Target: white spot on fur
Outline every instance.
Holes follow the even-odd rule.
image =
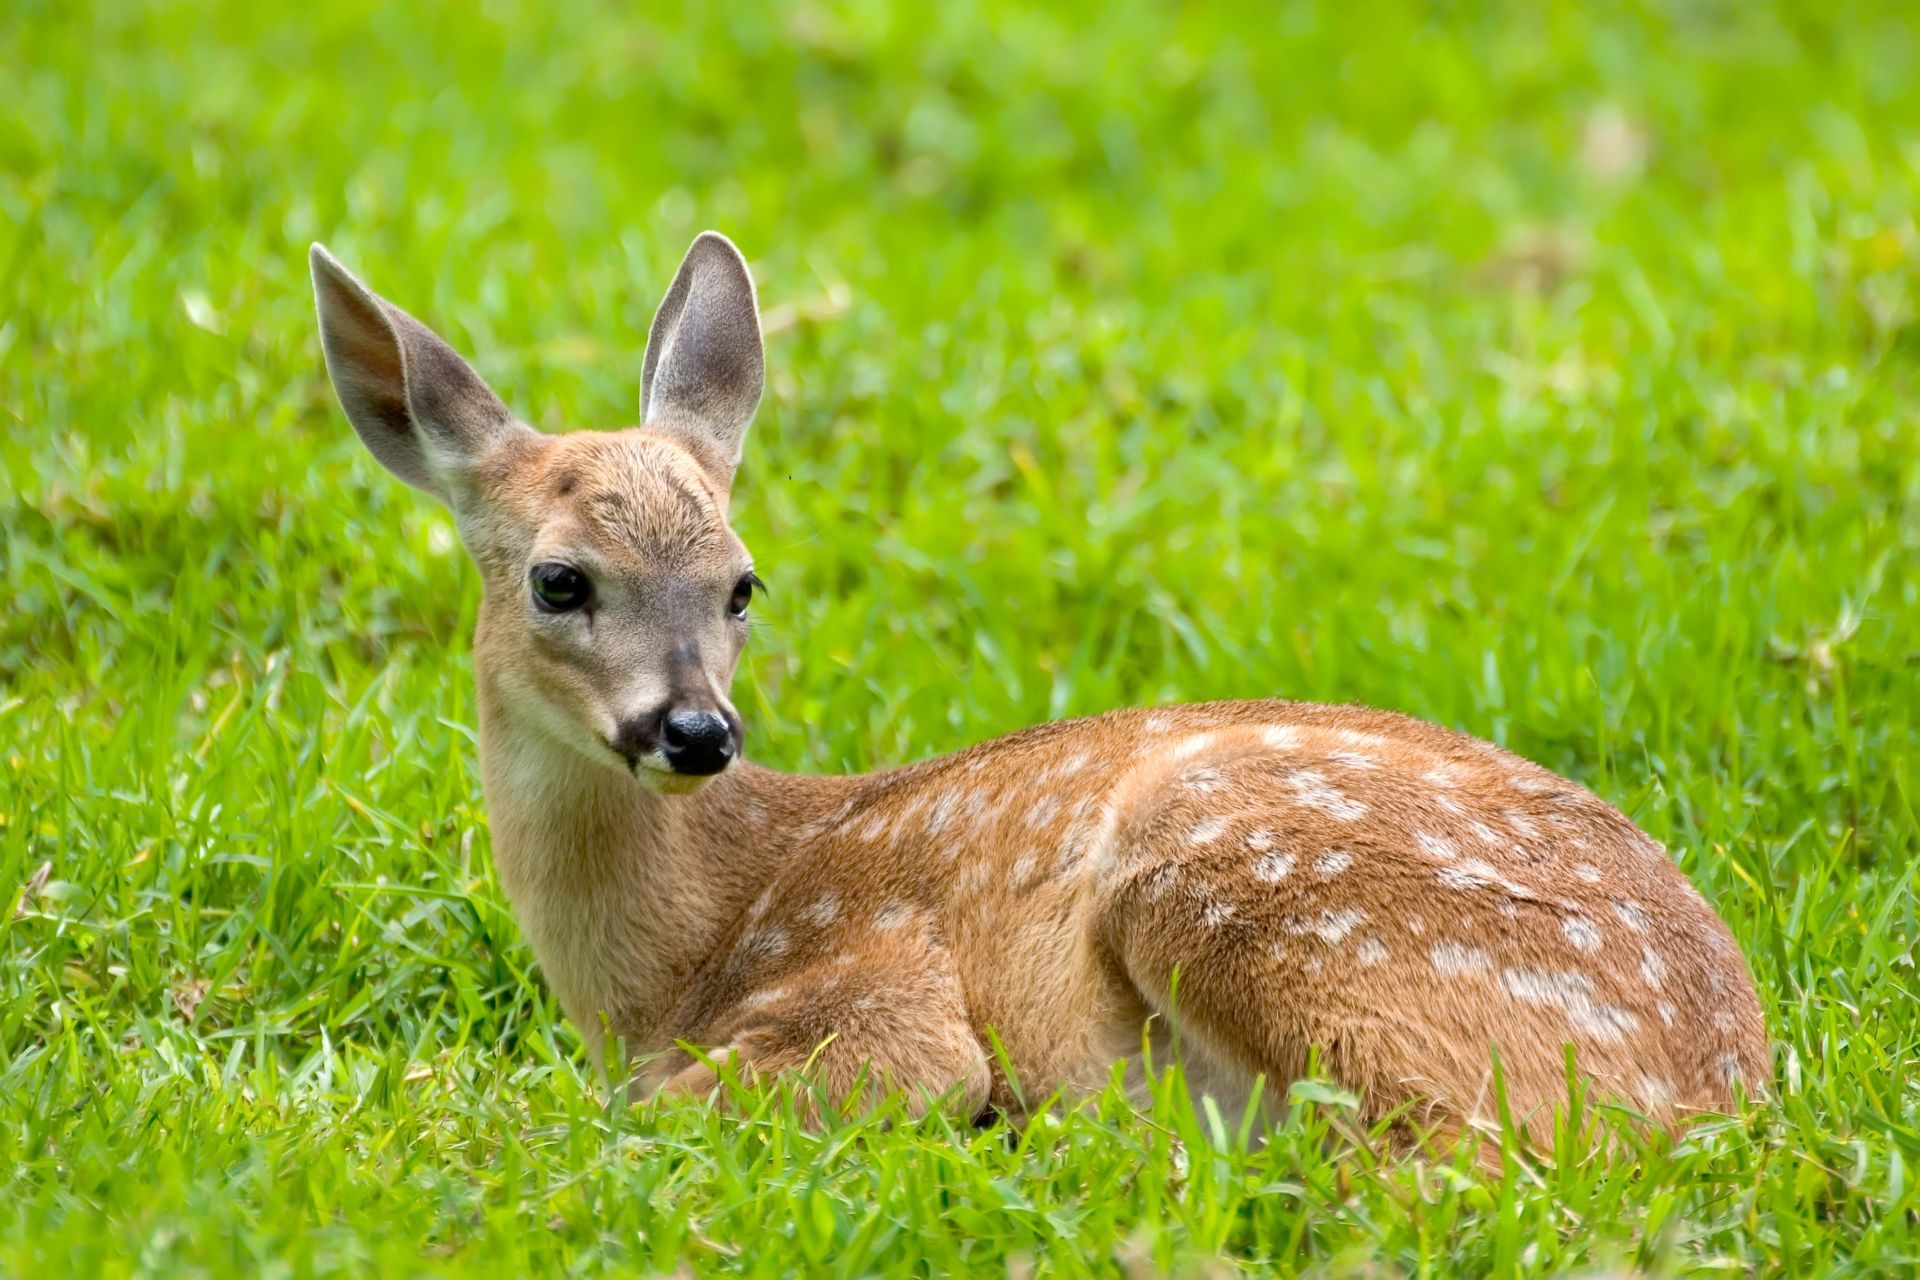
[[[889,832],[891,825],[890,817],[885,811],[875,811],[867,819],[858,832],[860,839],[869,842],[876,841]]]
[[[1531,774],[1515,773],[1509,776],[1510,785],[1515,789],[1524,793],[1538,793],[1548,790],[1553,784],[1543,780]]]
[[[931,802],[927,794],[917,794],[897,813],[897,818],[892,834],[892,842],[897,845]]]
[[[1650,917],[1644,908],[1633,900],[1615,900],[1611,905],[1614,913],[1628,928],[1637,933],[1645,932],[1650,927]]]
[[[1076,823],[1068,829],[1060,842],[1053,866],[1053,874],[1056,878],[1065,879],[1091,869],[1085,858],[1089,831],[1086,823]]]
[[[1174,720],[1165,714],[1153,713],[1145,717],[1142,727],[1148,732],[1157,733],[1165,732],[1174,728]]]
[[[1586,883],[1593,884],[1600,883],[1603,878],[1603,873],[1595,866],[1585,863],[1575,864],[1572,870],[1575,877]]]
[[[1298,746],[1300,737],[1298,729],[1292,726],[1268,726],[1261,729],[1260,737],[1267,747],[1277,750],[1289,750]]]
[[[873,928],[882,931],[889,931],[905,925],[915,914],[912,904],[899,900],[892,900],[883,906],[873,919]]]
[[[1514,898],[1502,896],[1495,901],[1495,909],[1503,918],[1514,919],[1518,917],[1518,906]]]
[[[1729,1084],[1739,1081],[1742,1075],[1742,1071],[1738,1057],[1734,1054],[1726,1054],[1719,1059],[1718,1068],[1722,1079]]]
[[[1016,888],[1023,887],[1033,876],[1036,860],[1032,854],[1022,854],[1010,867],[1008,878],[1011,885]]]
[[[1201,923],[1209,928],[1218,927],[1237,914],[1236,909],[1233,905],[1216,899],[1207,901],[1201,916]]]
[[[1196,823],[1188,829],[1186,836],[1187,843],[1192,846],[1201,846],[1217,840],[1226,830],[1228,824],[1223,818],[1211,817]]]
[[[737,952],[753,956],[778,957],[786,951],[789,941],[786,931],[779,928],[768,928],[750,932],[743,937]]]
[[[1265,852],[1274,846],[1274,834],[1268,829],[1256,829],[1245,836],[1243,842],[1246,848],[1257,853]]]
[[[1563,933],[1570,944],[1579,951],[1589,954],[1597,953],[1602,948],[1603,942],[1601,934],[1591,921],[1582,916],[1567,916],[1562,921],[1561,925]]]
[[[925,828],[929,835],[939,835],[952,819],[954,808],[959,799],[959,793],[950,788],[940,792],[933,803],[926,819]]]
[[[1449,841],[1431,833],[1423,831],[1416,833],[1416,845],[1422,853],[1432,858],[1451,862],[1458,857],[1458,851]]]
[[[1662,956],[1649,947],[1642,947],[1640,973],[1647,987],[1656,990],[1662,989],[1665,981],[1667,972],[1666,964]]]
[[[1525,887],[1501,877],[1493,866],[1480,859],[1465,859],[1456,866],[1442,867],[1435,873],[1440,882],[1448,887],[1462,890],[1478,888],[1497,883],[1511,894],[1524,898],[1532,895]]]
[[[1062,761],[1056,768],[1058,776],[1065,777],[1079,772],[1086,767],[1089,762],[1089,756],[1084,752],[1078,752]]]
[[[1119,842],[1113,838],[1119,818],[1119,809],[1110,803],[1102,802],[1099,824],[1088,838],[1086,851],[1092,858],[1097,880],[1104,882],[1108,874],[1114,867],[1119,849]]]
[[[849,798],[842,803],[830,819],[824,820],[823,827],[839,826],[853,812],[857,802],[857,798]],[[756,821],[764,815],[764,807],[756,800],[749,804],[743,804],[740,811],[745,815],[751,815]]]
[[[1593,983],[1584,975],[1567,972],[1550,973],[1526,968],[1509,968],[1502,973],[1506,989],[1517,999],[1531,1005],[1558,1007],[1566,1014],[1572,1027],[1603,1043],[1617,1042],[1637,1026],[1637,1021],[1629,1011],[1600,1003],[1593,999]]]
[[[1371,968],[1385,961],[1388,957],[1388,951],[1384,943],[1376,936],[1370,935],[1359,943],[1356,954],[1362,967]]]
[[[1315,771],[1303,769],[1293,772],[1284,782],[1294,792],[1295,803],[1323,811],[1341,821],[1354,821],[1368,813],[1366,805],[1327,785],[1324,776]]]
[[[1165,862],[1156,868],[1147,878],[1145,884],[1146,897],[1150,901],[1157,902],[1161,900],[1172,886],[1179,873],[1177,863]]]
[[[1356,751],[1332,751],[1326,753],[1326,758],[1354,770],[1363,771],[1379,769],[1379,762],[1371,756]]]
[[[1048,792],[1040,797],[1029,812],[1026,825],[1034,829],[1044,828],[1054,820],[1059,808],[1059,802],[1056,796]]]
[[[1539,828],[1529,818],[1517,811],[1509,809],[1503,811],[1502,817],[1515,832],[1524,838],[1530,839],[1537,838],[1539,834]]]
[[[1315,873],[1324,878],[1335,876],[1346,870],[1352,865],[1353,859],[1351,854],[1343,850],[1332,849],[1325,852],[1314,860],[1313,867]]]
[[[1444,793],[1437,793],[1432,796],[1433,803],[1443,811],[1456,816],[1464,814],[1466,810],[1464,806],[1450,796]]]
[[[1654,1107],[1663,1109],[1672,1106],[1676,1091],[1672,1083],[1664,1078],[1644,1074],[1639,1077],[1639,1088],[1642,1098]]]
[[[1214,734],[1208,733],[1200,733],[1186,739],[1172,748],[1169,754],[1175,760],[1186,759],[1204,750],[1212,742]]]
[[[1422,774],[1423,780],[1435,787],[1445,789],[1450,789],[1459,785],[1456,777],[1448,766],[1436,766]]]
[[[1449,941],[1435,945],[1429,951],[1430,960],[1436,972],[1449,976],[1482,973],[1489,968],[1488,957],[1484,951],[1461,943]]]
[[[1412,934],[1418,936],[1424,934],[1425,926],[1423,918],[1416,914],[1406,916],[1403,924],[1407,931]]]
[[[1657,1012],[1663,1023],[1670,1028],[1674,1026],[1676,1019],[1676,1010],[1671,1003],[1663,1001],[1657,1004]]]
[[[1717,1029],[1723,1032],[1733,1032],[1737,1025],[1737,1020],[1731,1011],[1723,1009],[1715,1012],[1712,1017],[1714,1025]]]
[[[1097,872],[1103,871],[1111,858],[1111,834],[1118,817],[1117,809],[1102,803],[1097,812],[1074,823],[1063,837],[1057,865],[1059,875],[1068,875],[1085,863]],[[1082,804],[1091,805],[1093,799],[1089,796]]]
[[[818,928],[826,928],[838,918],[840,911],[840,904],[837,896],[827,893],[814,902],[803,914],[803,918]]]
[[[1223,776],[1218,769],[1205,765],[1198,765],[1189,768],[1180,776],[1180,784],[1183,789],[1202,794],[1207,794],[1217,791],[1223,783]]]
[[[1485,845],[1495,848],[1499,848],[1502,842],[1496,833],[1482,821],[1474,820],[1469,824],[1469,828],[1475,838]]]
[[[1320,955],[1311,955],[1302,964],[1302,970],[1308,973],[1317,974],[1323,971],[1324,965]]]
[[[760,990],[751,994],[742,1002],[744,1007],[751,1009],[764,1008],[786,999],[791,993],[787,987],[774,987]]]
[[[970,864],[957,879],[955,886],[956,892],[965,895],[973,894],[983,889],[992,876],[994,868],[992,863],[982,860]]]
[[[1350,908],[1323,912],[1314,917],[1287,917],[1282,924],[1288,933],[1298,936],[1314,935],[1329,944],[1338,944],[1355,928],[1367,919],[1364,911]]]
[[[1271,851],[1254,860],[1252,867],[1255,878],[1267,883],[1274,883],[1286,877],[1294,869],[1295,859],[1291,854],[1283,851]]]

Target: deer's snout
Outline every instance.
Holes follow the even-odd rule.
[[[663,707],[649,714],[630,719],[622,723],[608,745],[636,769],[644,759],[657,754],[674,773],[691,776],[708,776],[722,772],[739,752],[741,731],[730,717],[713,708],[687,707]]]

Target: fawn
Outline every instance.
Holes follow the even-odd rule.
[[[1591,1086],[1664,1126],[1767,1085],[1771,1058],[1749,969],[1726,927],[1656,843],[1594,794],[1492,744],[1388,712],[1272,700],[1119,711],[1040,726],[915,765],[857,777],[785,776],[742,759],[742,724],[728,696],[758,578],[727,517],[732,479],[765,381],[756,295],[745,261],[728,239],[710,231],[695,239],[652,321],[642,373],[639,428],[549,436],[520,423],[450,346],[364,286],[317,244],[310,256],[326,365],[351,425],[386,468],[449,505],[484,585],[474,645],[483,777],[500,880],[566,1013],[597,1055],[609,1030],[635,1054],[634,1090],[710,1092],[723,1072],[796,1073],[845,1102],[881,1083],[961,1115],[1022,1114],[1023,1098],[1094,1090],[1177,1033],[1194,1090],[1243,1108],[1259,1076],[1284,1089],[1317,1050],[1322,1067],[1361,1096],[1367,1117],[1398,1116],[1450,1133],[1493,1120],[1502,1101],[1520,1125],[1538,1127],[1567,1096],[1566,1046]]]

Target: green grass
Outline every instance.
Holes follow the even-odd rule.
[[[1342,1272],[1894,1272],[1920,1266],[1920,1021],[1915,974],[1920,688],[1920,31],[1903,5],[1297,7],[1253,24],[1240,8],[1124,1],[1041,14],[1007,4],[714,6],[644,19],[573,1],[470,6],[11,3],[0,38],[0,1274],[688,1271]],[[750,254],[769,316],[769,381],[735,511],[773,591],[737,691],[758,759],[808,771],[904,762],[1050,717],[1148,701],[1274,695],[1386,705],[1500,741],[1597,789],[1671,846],[1751,955],[1777,1046],[1778,1098],[1671,1144],[1609,1154],[1577,1133],[1487,1181],[1466,1162],[1382,1162],[1357,1145],[1338,1092],[1309,1083],[1264,1147],[1197,1119],[1175,1098],[1140,1117],[1111,1097],[1013,1134],[865,1118],[810,1136],[771,1094],[727,1119],[698,1108],[608,1110],[494,886],[476,768],[467,636],[478,590],[439,509],[387,478],[353,438],[323,378],[304,263],[313,238],[455,341],[527,420],[552,430],[628,422],[651,308],[691,235],[714,225]]]

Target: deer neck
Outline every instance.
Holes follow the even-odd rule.
[[[596,1050],[604,1028],[631,1040],[630,1051],[647,1050],[679,993],[789,856],[796,801],[817,780],[792,778],[742,763],[695,794],[663,796],[615,768],[587,759],[514,706],[481,670],[480,758],[498,874],[516,915],[569,1019]]]

